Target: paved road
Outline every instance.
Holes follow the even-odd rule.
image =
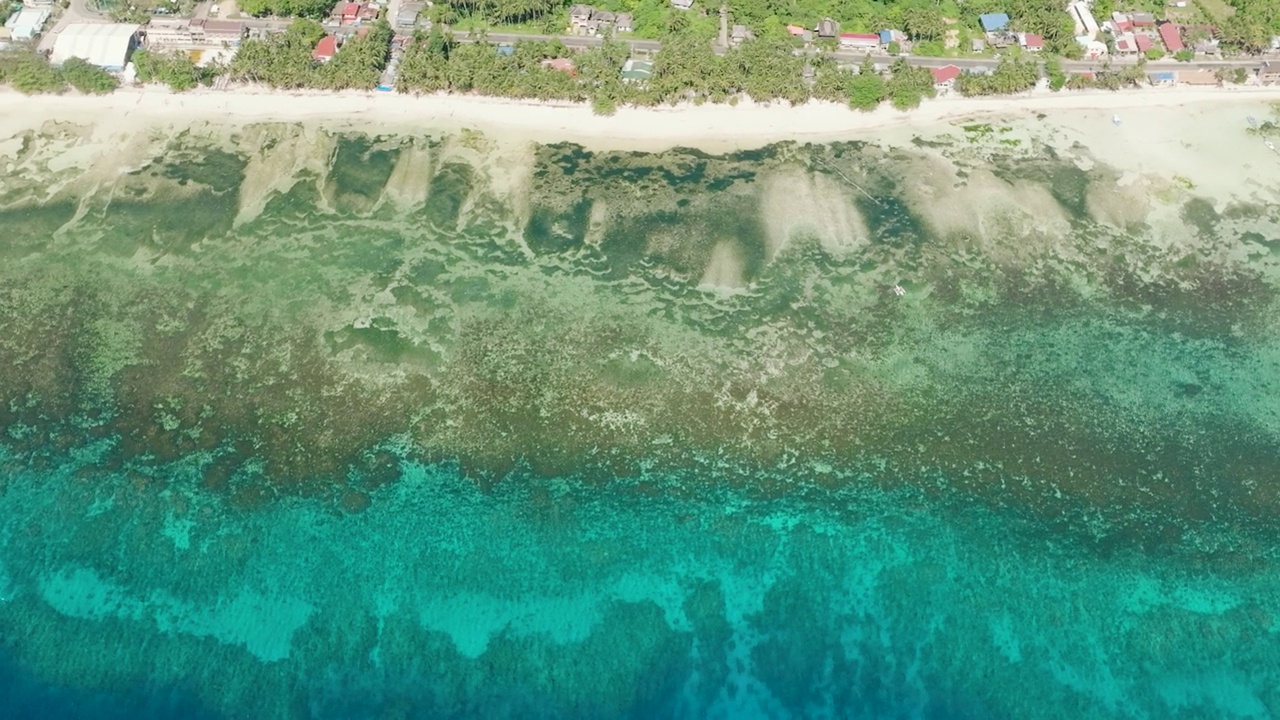
[[[1215,70],[1225,67],[1239,67],[1254,68],[1260,64],[1261,59],[1199,60],[1190,63],[1167,60],[1148,62],[1149,71],[1172,70]],[[578,49],[597,47],[604,41],[596,36],[564,36],[491,33],[487,35],[489,42],[512,43],[524,40],[560,40],[568,47]],[[987,57],[961,58],[941,58],[917,56],[907,56],[907,61],[914,65],[933,68],[951,65],[966,69],[983,66],[993,67],[998,63],[998,59]],[[1063,61],[1063,70],[1070,72],[1089,72],[1104,69],[1108,63],[1093,61]],[[652,40],[624,40],[633,50],[641,50],[651,53],[661,49],[661,42]],[[867,53],[837,52],[832,55],[838,60],[846,62],[860,62],[866,57]],[[870,57],[874,63],[887,64],[896,60],[893,56],[872,53]],[[1138,59],[1115,58],[1110,63],[1112,67],[1136,64]],[[470,42],[474,40],[469,33],[457,32],[454,36],[459,42]]]

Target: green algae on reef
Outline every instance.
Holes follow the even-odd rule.
[[[267,125],[140,139],[98,156],[74,176],[50,161],[84,136],[71,127],[29,137],[0,191],[4,263],[0,277],[0,423],[16,448],[29,453],[91,437],[114,438],[114,465],[133,469],[201,453],[204,485],[253,507],[285,494],[316,496],[347,510],[366,509],[369,492],[396,476],[396,463],[377,453],[392,439],[422,459],[456,458],[476,477],[496,478],[522,465],[548,475],[629,475],[653,467],[786,467],[800,485],[830,483],[825,467],[892,477],[933,493],[1024,511],[1108,542],[1188,542],[1198,524],[1213,520],[1263,532],[1280,516],[1280,406],[1279,259],[1264,250],[1280,233],[1266,209],[1225,211],[1173,184],[1168,202],[1145,197],[1136,210],[1107,199],[1116,174],[1101,163],[1086,172],[1045,148],[1001,145],[985,158],[950,156],[950,145],[897,149],[856,142],[822,146],[784,144],[740,154],[591,152],[572,146],[515,146],[477,135],[378,138],[302,127]]]

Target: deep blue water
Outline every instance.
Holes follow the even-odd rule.
[[[869,489],[852,477],[841,491],[806,492],[807,499],[749,499],[733,490],[688,492],[696,477],[649,478],[658,493],[631,480],[603,489],[565,480],[515,476],[484,492],[449,467],[406,463],[399,481],[377,492],[365,512],[344,515],[311,500],[292,500],[245,512],[198,488],[194,460],[154,470],[166,489],[140,495],[141,477],[93,472],[94,448],[82,448],[79,459],[34,470],[10,458],[0,508],[0,626],[4,635],[3,690],[17,717],[712,717],[735,718],[834,717],[1271,717],[1280,689],[1280,578],[1270,557],[1200,563],[1135,553],[1107,555],[995,512]]]

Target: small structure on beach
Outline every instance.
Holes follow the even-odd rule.
[[[954,65],[948,65],[943,67],[930,69],[931,74],[933,75],[935,87],[941,89],[951,87],[962,72],[960,68]]]
[[[620,76],[624,82],[633,83],[641,83],[646,81],[651,77],[653,68],[653,62],[634,58],[629,58],[624,64]]]
[[[1197,70],[1191,71],[1185,70],[1178,72],[1177,80],[1179,84],[1199,86],[1216,86],[1222,84],[1216,73],[1205,70]]]
[[[1261,84],[1270,85],[1280,83],[1280,62],[1274,61],[1267,61],[1262,63],[1257,72],[1258,79]]]
[[[556,58],[546,58],[541,61],[541,66],[552,70],[566,73],[570,75],[576,75],[576,68],[572,60],[568,58],[558,57]]]
[[[332,35],[327,35],[318,42],[313,51],[312,56],[312,60],[316,62],[326,62],[332,59],[339,49],[338,36]]]

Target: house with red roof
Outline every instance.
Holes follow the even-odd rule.
[[[1153,48],[1154,43],[1151,37],[1145,34],[1138,33],[1134,35],[1134,39],[1138,53],[1145,53]]]
[[[1179,27],[1172,23],[1166,22],[1158,25],[1158,32],[1168,52],[1173,53],[1186,49],[1182,40]]]
[[[574,62],[567,58],[559,57],[557,58],[548,58],[541,61],[541,66],[552,70],[566,73],[572,76],[577,74]]]
[[[341,21],[344,23],[354,23],[359,19],[362,9],[362,4],[351,2],[347,2],[343,7],[341,14]]]
[[[930,69],[937,87],[943,87],[948,86],[954,82],[961,74],[961,69],[953,65],[948,65],[943,67]]]
[[[786,29],[789,34],[794,37],[803,37],[807,31],[806,28],[795,25],[787,25]]]
[[[313,61],[320,62],[327,62],[335,55],[338,50],[338,40],[336,35],[327,35],[319,41],[313,51],[312,56]]]
[[[839,46],[844,49],[867,49],[871,50],[878,49],[880,45],[880,38],[878,34],[856,33],[841,33],[839,36]]]
[[[1020,46],[1025,50],[1032,52],[1039,52],[1043,50],[1044,44],[1044,38],[1039,35],[1031,33],[1019,33],[1018,38]]]

